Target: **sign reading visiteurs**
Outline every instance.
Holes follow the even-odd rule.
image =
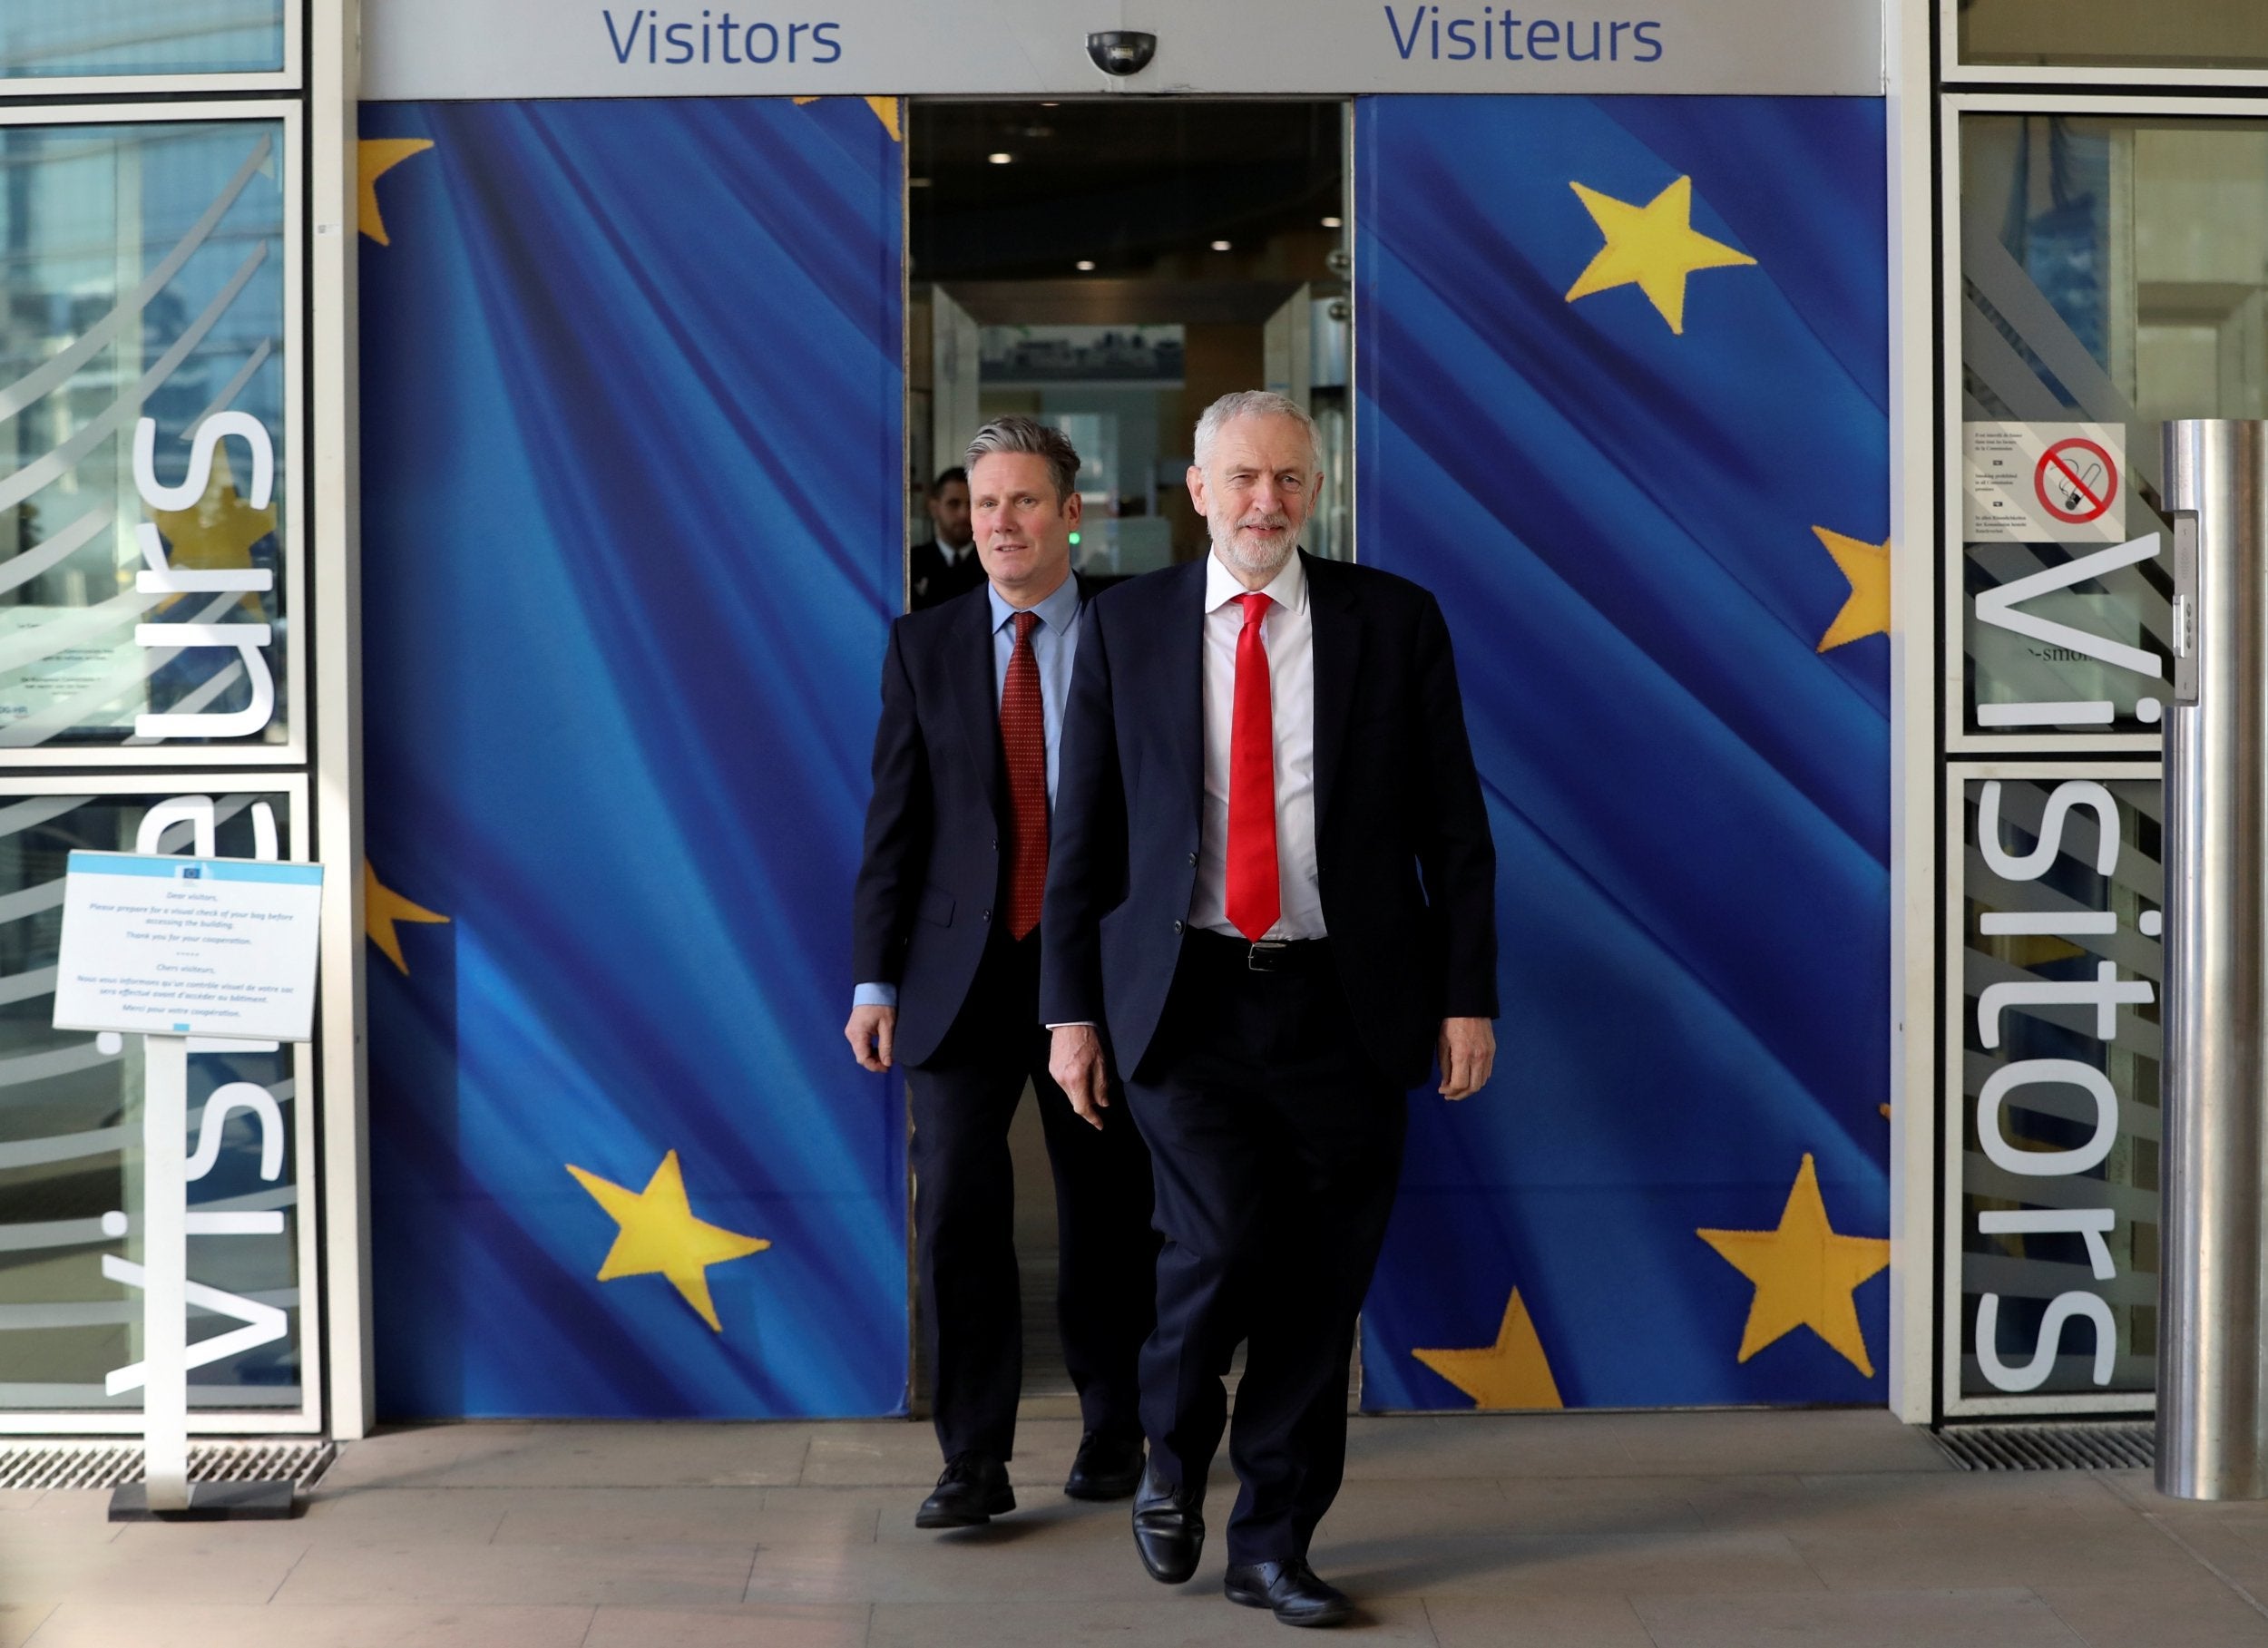
[[[294,834],[294,797],[284,790],[264,794],[33,796],[0,801],[0,1168],[49,1212],[41,1223],[15,1227],[0,1259],[0,1408],[20,1412],[139,1408],[144,1365],[129,1325],[142,1320],[145,1272],[139,1116],[144,1101],[144,1042],[140,1036],[54,1029],[67,862],[82,843],[112,843],[138,853],[278,859]],[[193,1039],[187,1060],[186,1162],[190,1408],[259,1412],[266,1429],[288,1425],[307,1402],[308,1343],[300,1329],[313,1304],[312,1243],[299,1193],[306,1162],[295,1049],[240,1035]]]
[[[282,744],[288,735],[285,439],[295,363],[287,360],[286,182],[280,121],[10,126],[9,267],[4,286],[15,323],[0,337],[0,746],[147,746],[178,743]],[[119,253],[88,260],[89,219],[115,232]]]
[[[668,0],[391,0],[366,9],[364,98],[376,100],[547,97],[921,93],[1073,95],[1104,93],[1669,93],[1881,96],[1880,5],[1872,0],[1561,0],[1539,7],[1415,0],[982,0],[930,6],[889,0],[688,5]],[[1154,54],[1132,74],[1107,75],[1089,58],[1087,36],[1112,30],[1150,35]]]

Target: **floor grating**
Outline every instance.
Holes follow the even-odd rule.
[[[140,1442],[119,1440],[0,1442],[0,1489],[106,1488],[142,1479],[143,1450]],[[204,1442],[191,1446],[188,1474],[191,1481],[291,1480],[301,1491],[315,1486],[337,1456],[336,1445],[327,1441],[249,1440],[240,1442]]]
[[[2052,1424],[1962,1424],[1943,1426],[1932,1434],[1940,1448],[1962,1469],[2000,1471],[2148,1469],[2154,1465],[2156,1428],[2150,1420]]]

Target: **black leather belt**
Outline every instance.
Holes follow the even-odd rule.
[[[1220,964],[1242,963],[1244,970],[1256,973],[1304,975],[1324,967],[1328,951],[1329,940],[1264,940],[1251,942],[1237,935],[1221,934],[1206,930],[1192,930],[1189,936]]]

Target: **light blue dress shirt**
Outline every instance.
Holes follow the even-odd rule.
[[[1040,679],[1046,754],[1046,786],[1051,813],[1058,786],[1061,729],[1083,615],[1083,604],[1075,577],[1067,577],[1055,591],[1031,609],[1041,619],[1031,631],[1031,646]],[[989,583],[985,591],[992,619],[995,705],[1002,695],[1014,644],[1013,607]],[[897,993],[894,984],[865,981],[855,988],[854,1006],[896,1006]]]

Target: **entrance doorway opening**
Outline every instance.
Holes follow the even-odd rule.
[[[1325,479],[1303,541],[1319,556],[1353,558],[1349,111],[1345,102],[1112,98],[1054,102],[914,101],[908,117],[908,545],[934,541],[929,489],[987,419],[1021,412],[1062,429],[1080,453],[1084,518],[1073,565],[1094,579],[1122,578],[1203,556],[1208,539],[1185,488],[1197,415],[1222,393],[1264,386],[1299,400],[1317,420]],[[1070,1391],[1055,1326],[1056,1243],[1051,1179],[1035,1103],[1020,1104],[1012,1136],[1016,1187],[1016,1239],[1022,1280],[1026,1399],[1065,1400]],[[908,564],[935,564],[912,549]]]

